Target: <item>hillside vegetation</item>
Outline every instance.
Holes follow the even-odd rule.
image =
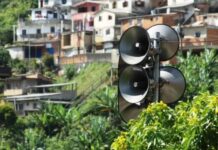
[[[18,18],[25,17],[29,16],[28,15],[28,9],[29,11],[32,7],[33,8],[37,7],[37,0],[1,0],[0,3],[0,42],[0,46],[2,46],[9,43],[12,43],[13,35],[13,25],[16,25],[17,23]]]
[[[96,62],[88,64],[85,66],[80,68],[78,73],[71,79],[69,80],[64,76],[59,77],[57,78],[57,82],[76,82],[77,84],[77,94],[79,95],[83,94],[92,88],[94,88],[99,85],[103,84],[110,76],[110,72],[111,64],[109,63]],[[94,92],[97,89],[93,89]],[[72,66],[73,68],[73,65]]]

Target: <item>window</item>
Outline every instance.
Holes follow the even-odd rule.
[[[197,31],[199,32],[195,32],[195,37],[200,37],[201,36],[201,32]]]
[[[6,89],[11,89],[11,84],[7,83],[9,84],[6,84]]]
[[[78,9],[79,14],[80,13],[87,12],[87,7],[81,7],[79,8]]]
[[[204,16],[203,19],[207,19],[207,16]]]
[[[28,103],[27,101],[26,106],[29,106],[29,102]]]
[[[35,11],[35,17],[40,17],[38,18],[42,17],[41,12],[42,11]]]
[[[36,33],[39,34],[41,34],[41,29],[37,29]]]
[[[37,107],[37,103],[33,103],[33,108],[36,109]]]
[[[110,33],[110,29],[107,29],[106,31],[106,35],[109,35]]]
[[[91,9],[94,13],[96,11],[96,7],[94,6],[93,5]]]
[[[55,31],[55,27],[51,27],[50,30],[51,33],[54,33]]]
[[[137,25],[139,25],[139,27],[142,23],[142,20],[138,18],[137,21]]]
[[[67,0],[62,0],[62,4],[66,4],[67,2]]]
[[[102,17],[100,15],[99,17],[99,21],[102,21]]]
[[[96,31],[95,34],[98,35],[98,31]]]
[[[114,1],[112,5],[113,5],[112,8],[116,8],[117,7],[117,3]]]
[[[92,27],[94,26],[94,21],[92,20],[93,21],[89,21],[89,26]]]
[[[45,0],[45,3],[48,4],[49,0]]]
[[[18,104],[18,110],[23,110],[23,104]]]
[[[25,36],[27,35],[25,34],[27,34],[25,29],[22,30],[22,35]]]
[[[126,1],[124,2],[123,3],[123,7],[128,7],[128,2]]]
[[[57,13],[54,13],[54,18],[57,18],[58,14],[57,16]]]
[[[108,17],[108,20],[112,20],[112,16],[110,14]]]
[[[72,35],[68,34],[63,36],[64,42],[64,46],[70,46],[71,44],[71,36]]]
[[[47,14],[52,14],[52,11],[47,11]]]
[[[136,0],[135,2],[135,6],[138,7],[144,7],[144,1],[142,0]]]

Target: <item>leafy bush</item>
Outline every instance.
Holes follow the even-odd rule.
[[[200,93],[204,92],[209,91],[212,93],[214,90],[214,82],[218,77],[217,67],[218,63],[218,58],[216,54],[215,50],[211,50],[205,49],[206,50],[199,55],[201,56],[193,55],[192,56],[192,52],[188,52],[186,58],[184,57],[178,57],[179,62],[178,66],[181,71],[183,72],[186,79],[187,86],[185,94],[185,98],[189,99]]]
[[[42,58],[42,63],[45,68],[45,69],[50,70],[54,69],[55,67],[54,61],[54,57],[51,55],[46,54],[46,56],[45,54]]]
[[[18,74],[23,74],[27,72],[28,70],[27,66],[28,68],[28,66],[26,61],[17,59],[13,59],[15,60],[12,60],[11,66],[13,70],[13,72],[17,73]]]
[[[70,80],[75,76],[76,72],[76,67],[73,65],[66,65],[64,69],[64,75],[67,80]]]
[[[129,130],[126,132],[124,132],[116,139],[112,145],[113,150],[134,149],[152,149],[182,149],[186,150],[190,149],[194,150],[203,149],[210,149],[215,150],[218,146],[217,140],[218,134],[218,96],[209,95],[208,93],[195,97],[192,102],[181,102],[177,105],[175,109],[170,108],[165,104],[161,102],[151,104],[148,108],[144,110],[138,118],[129,122]]]
[[[0,81],[0,93],[3,93],[4,89],[4,82]]]
[[[4,66],[4,67],[9,65],[10,64],[11,58],[9,52],[5,49],[4,48],[0,48],[0,66]]]
[[[0,127],[6,127],[13,126],[15,124],[17,117],[13,108],[8,104],[0,104]]]

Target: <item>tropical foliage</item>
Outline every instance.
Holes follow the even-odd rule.
[[[137,119],[129,122],[129,128],[127,132],[123,132],[115,141],[112,145],[112,150],[134,149],[132,150],[146,149],[150,150],[157,149],[162,149],[171,150],[182,149],[186,150],[193,149],[191,150],[208,149],[215,150],[218,146],[217,140],[218,134],[218,95],[210,95],[208,93],[200,95],[194,98],[192,102],[181,102],[173,109],[169,107],[165,104],[161,102],[152,104],[146,109],[142,113]]]
[[[37,6],[37,0],[1,0],[0,3],[0,28],[0,46],[3,45],[10,43],[12,43],[13,31],[13,25],[16,25],[17,23],[18,18],[23,18],[27,17],[27,11],[31,9],[29,8],[33,8]]]
[[[202,92],[208,91],[212,93],[214,92],[214,88],[215,84],[214,83],[218,78],[218,68],[217,70],[218,62],[218,58],[217,54],[215,50],[211,50],[205,49],[206,50],[199,55],[201,56],[196,55],[192,55],[192,52],[187,52],[187,56],[185,57],[182,56],[178,57],[178,61],[179,61],[178,65],[179,69],[183,72],[186,79],[187,86],[186,89],[185,97],[189,99]]]
[[[46,149],[88,149],[109,149],[112,142],[115,137],[119,134],[121,125],[120,119],[117,118],[117,114],[116,87],[107,87],[92,95],[94,96],[89,101],[93,101],[95,105],[89,105],[92,103],[88,101],[79,106],[75,106],[68,109],[62,106],[58,105],[45,105],[41,113],[37,114],[33,114],[28,116],[24,118],[19,118],[15,124],[11,127],[0,131],[1,135],[0,144],[0,149],[35,149],[39,148]],[[14,131],[15,136],[12,135]]]
[[[9,52],[3,48],[0,47],[0,66],[4,66],[3,67],[10,65],[11,59]]]

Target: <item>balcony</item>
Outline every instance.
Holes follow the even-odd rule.
[[[47,19],[45,20],[23,20],[18,22],[18,26],[20,27],[27,26],[36,25],[51,24],[60,24],[62,20],[60,19]],[[71,24],[71,20],[63,20],[64,25],[65,24],[69,24],[70,25]]]
[[[43,34],[33,34],[21,35],[17,37],[17,42],[24,42],[33,41],[37,43],[38,42],[42,43],[41,42],[55,41],[60,40],[60,36],[59,38],[58,34],[55,34],[45,33]]]

